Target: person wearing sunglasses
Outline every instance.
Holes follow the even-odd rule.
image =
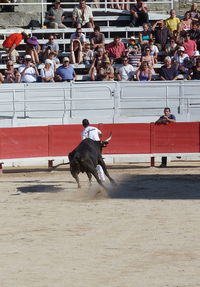
[[[56,43],[54,35],[50,34],[52,35],[49,35],[48,41],[47,43],[43,45],[42,50],[43,60],[45,61],[48,57],[51,52],[53,52],[55,55],[57,57],[59,53],[59,47],[58,43]]]
[[[21,76],[19,72],[15,69],[14,68],[14,63],[10,60],[9,60],[6,65],[6,69],[4,73],[4,83],[13,83],[20,82]]]
[[[70,65],[68,57],[64,57],[63,60],[63,65],[62,65],[56,69],[56,72],[55,77],[56,81],[62,82],[76,80],[76,74],[72,65]]]
[[[37,82],[37,80],[39,76],[39,74],[36,66],[32,63],[32,59],[30,55],[25,55],[24,60],[24,64],[21,65],[18,69],[18,70],[21,75],[21,82],[24,83],[32,83]]]

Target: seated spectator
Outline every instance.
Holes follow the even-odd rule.
[[[91,65],[92,63],[94,53],[93,50],[90,49],[90,43],[85,43],[83,47],[82,56],[83,54],[83,64],[87,65]]]
[[[178,30],[178,26],[180,22],[180,19],[176,17],[176,11],[173,9],[171,9],[170,12],[170,17],[165,20],[165,24],[167,28],[169,28],[170,31],[175,37]]]
[[[43,82],[54,82],[54,70],[53,63],[50,59],[46,59],[45,61],[45,65],[44,68],[41,69],[40,74],[42,81]]]
[[[113,81],[114,79],[114,69],[111,64],[109,59],[108,57],[104,59],[99,70],[98,77],[99,80],[104,81]]]
[[[139,33],[139,39],[141,47],[144,49],[145,46],[148,45],[149,45],[149,40],[152,39],[152,33],[150,29],[149,30],[149,25],[146,23],[144,23],[143,26],[143,31]]]
[[[19,83],[21,79],[21,76],[19,72],[15,69],[14,68],[14,63],[10,60],[9,60],[6,65],[6,69],[4,73],[4,83]]]
[[[164,60],[164,65],[161,67],[159,72],[160,80],[166,81],[177,80],[178,76],[178,71],[177,73],[176,65],[171,63],[173,62],[172,61],[170,57],[168,56],[166,56]]]
[[[149,62],[143,61],[140,66],[137,72],[136,73],[136,80],[139,81],[151,81],[152,77],[152,73],[150,68],[149,67],[148,63]]]
[[[172,34],[169,30],[165,25],[163,20],[158,20],[160,21],[156,21],[152,27],[152,31],[154,31],[155,39],[155,43],[158,48],[160,51],[164,51],[166,47],[166,45],[169,39],[172,38]]]
[[[133,66],[128,63],[128,59],[129,58],[125,57],[124,56],[122,64],[117,70],[117,75],[118,81],[130,81],[134,79],[135,70],[134,70]]]
[[[192,57],[193,56],[195,51],[197,50],[197,46],[195,41],[190,39],[190,34],[188,33],[186,33],[183,44],[184,50],[185,48],[185,53],[190,57]]]
[[[99,47],[97,51],[96,55],[94,55],[93,61],[89,71],[89,73],[91,76],[91,80],[96,80],[97,75],[100,68],[102,64],[106,57],[105,55],[105,51],[103,47]]]
[[[82,33],[82,29],[80,28],[76,28],[76,31],[75,32],[71,34],[70,38],[70,42],[72,42],[72,40],[77,39],[79,39],[82,45],[86,42],[86,37],[84,33]]]
[[[119,0],[110,0],[107,2],[111,3],[110,6],[111,9],[120,9]]]
[[[18,59],[19,55],[18,51],[16,49],[17,45],[18,47],[22,41],[23,40],[27,39],[28,35],[24,32],[20,32],[22,33],[14,33],[8,36],[5,40],[2,45],[6,50],[8,57],[8,59],[12,60],[13,63],[16,63],[17,59]]]
[[[107,46],[106,51],[108,52],[108,56],[111,58],[113,58],[116,63],[121,63],[122,59],[122,58],[125,54],[125,48],[124,43],[120,41],[120,37],[119,36],[115,36],[113,42],[112,42]]]
[[[72,80],[76,80],[76,74],[72,65],[70,65],[69,60],[69,58],[68,57],[64,57],[63,60],[63,65],[62,65],[56,69],[55,79],[60,82],[68,81],[68,82]]]
[[[200,80],[200,56],[198,59],[197,57],[196,63],[189,72],[189,76],[188,79],[191,80]]]
[[[141,47],[139,43],[137,43],[136,38],[133,36],[132,36],[128,39],[128,43],[126,45],[126,52],[128,52],[128,53],[132,51],[135,46],[136,45],[137,45],[139,50],[141,50]]]
[[[56,58],[58,55],[59,51],[59,47],[58,43],[55,42],[55,38],[54,35],[50,34],[48,38],[48,42],[47,43],[43,45],[42,52],[43,56],[43,60],[46,60],[51,52],[55,54]]]
[[[77,28],[75,33],[72,34],[70,38],[70,59],[71,63],[75,64],[79,64],[82,63],[83,60],[82,55],[83,46],[86,41],[86,39],[85,34],[82,33],[82,29],[81,28]]]
[[[122,10],[128,10],[129,11],[130,10],[130,6],[128,2],[130,1],[128,0],[122,0],[121,7]]]
[[[130,52],[127,53],[128,61],[128,63],[134,67],[139,67],[141,58],[141,53],[137,45],[135,44]]]
[[[154,40],[152,39],[149,40],[150,55],[154,57],[154,63],[157,63],[158,54],[159,52],[158,47],[154,44]]]
[[[191,62],[192,62],[192,66],[195,66],[196,64],[197,59],[199,59],[200,58],[200,54],[199,51],[195,51],[193,57],[190,58]]]
[[[100,32],[100,28],[99,26],[95,26],[94,28],[94,32],[90,33],[89,37],[90,43],[93,47],[95,51],[96,49],[97,51],[98,47],[104,47],[105,45],[105,38],[104,34]]]
[[[183,37],[185,37],[186,32],[190,30],[191,28],[192,23],[192,19],[190,17],[190,13],[188,12],[186,12],[183,19],[182,19],[178,25],[177,35],[177,39],[179,39]]]
[[[66,26],[62,23],[65,17],[64,15],[64,11],[61,7],[60,4],[60,0],[55,0],[54,5],[53,7],[52,7],[47,11],[46,18],[47,19],[49,20],[48,27],[51,28],[55,29],[62,28],[66,28]]]
[[[33,36],[31,38],[27,38],[26,43],[26,54],[31,56],[32,60],[33,63],[35,64],[39,64],[40,60],[39,61],[39,56],[41,49],[41,48],[37,40],[37,37]]]
[[[186,78],[187,78],[189,70],[189,67],[190,61],[189,57],[186,53],[185,55],[185,50],[183,46],[180,46],[176,54],[174,55],[173,60],[175,61],[176,65],[176,69],[177,69],[179,74],[183,74],[185,79]]]
[[[154,60],[154,56],[151,56],[150,53],[150,48],[148,45],[145,49],[144,54],[141,58],[141,62],[145,62],[144,61],[148,63],[148,67],[151,71],[152,75],[156,74],[155,73],[154,68],[155,61]]]
[[[171,38],[169,43],[166,45],[166,50],[165,48],[166,55],[171,57],[174,56],[175,52],[177,48],[178,47],[176,42],[174,38]]]
[[[4,83],[4,77],[2,73],[0,71],[0,84]]]
[[[48,55],[48,59],[50,59],[51,60],[53,64],[53,68],[54,72],[56,71],[58,63],[59,65],[60,63],[60,62],[58,58],[56,57],[54,52],[50,52],[49,57]]]
[[[130,25],[131,26],[133,27],[134,26],[136,27],[141,26],[145,23],[149,23],[149,18],[148,11],[146,6],[142,0],[135,0],[137,1],[136,4],[132,4],[130,7],[131,20]]]
[[[87,5],[85,0],[80,0],[79,3],[80,4],[76,7],[74,9],[72,13],[72,25],[75,27],[83,27],[92,28],[94,27],[93,16],[92,9]]]
[[[197,46],[197,50],[200,50],[200,30],[199,23],[195,22],[192,22],[192,29],[187,32],[190,34],[190,39],[196,41]]]
[[[195,3],[194,2],[191,6],[191,9],[188,11],[186,12],[190,14],[190,17],[192,21],[199,22],[200,20],[200,12],[197,8],[197,4]]]
[[[37,79],[39,75],[37,68],[32,62],[32,59],[30,55],[25,55],[25,60],[24,64],[21,65],[18,69],[19,72],[21,76],[21,82],[24,83],[30,83],[37,82]]]

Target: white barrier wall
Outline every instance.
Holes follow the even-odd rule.
[[[118,123],[151,122],[155,121],[163,111],[164,107],[169,106],[176,116],[178,121],[199,121],[200,109],[200,81],[186,81],[164,82],[155,81],[154,82],[80,82],[17,84],[4,84],[0,86],[0,127],[29,126],[59,124],[79,124],[84,117],[89,118],[92,123]]]

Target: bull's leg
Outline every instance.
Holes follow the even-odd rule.
[[[105,187],[102,182],[99,178],[95,167],[94,166],[94,165],[91,160],[89,163],[88,160],[86,166],[84,162],[82,162],[82,166],[86,171],[87,169],[87,174],[90,173],[90,176],[92,174],[100,185],[105,188]]]
[[[98,164],[100,164],[101,165],[106,176],[107,176],[111,183],[116,184],[114,180],[114,179],[111,178],[107,170],[107,169],[106,165],[102,157],[101,156],[98,160]]]
[[[78,173],[74,171],[71,171],[72,176],[74,177],[78,185],[78,188],[81,188],[80,181],[79,180]]]
[[[92,175],[90,172],[86,172],[89,180],[89,184],[91,185]]]

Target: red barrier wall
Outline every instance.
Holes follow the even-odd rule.
[[[193,123],[176,123],[167,125],[141,124],[103,124],[95,125],[102,131],[104,140],[112,133],[112,139],[109,144],[104,150],[104,153],[109,154],[122,154],[175,153],[196,153],[200,151],[200,124],[197,122]],[[0,128],[0,159],[24,158],[35,157],[60,156],[65,156],[71,151],[80,143],[82,127],[81,125],[57,125],[59,126],[37,127],[7,128]]]

